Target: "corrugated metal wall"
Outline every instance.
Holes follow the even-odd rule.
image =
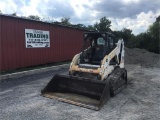
[[[71,60],[76,53],[80,52],[83,41],[83,30],[67,27],[54,25],[52,24],[36,21],[18,18],[8,16],[0,15],[0,71],[4,70],[8,70],[18,68],[43,64],[62,61]],[[45,30],[50,32],[50,47],[48,48],[26,48],[25,45],[25,29],[30,29]]]

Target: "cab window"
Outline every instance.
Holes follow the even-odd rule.
[[[111,37],[109,37],[110,48],[111,48],[115,47],[113,45],[113,38]]]
[[[100,36],[97,40],[97,45],[105,45],[105,40],[101,37]]]

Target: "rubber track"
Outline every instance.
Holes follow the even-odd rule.
[[[108,79],[110,84],[110,96],[113,97],[114,96],[124,89],[127,85],[127,73],[126,69],[122,68],[117,68],[109,75]],[[126,80],[121,80],[121,78],[122,74],[126,74],[125,79]]]

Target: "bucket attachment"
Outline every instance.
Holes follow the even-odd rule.
[[[109,100],[110,96],[109,85],[107,81],[94,80],[92,79],[80,77],[75,77],[67,75],[55,75],[43,90],[41,92],[43,97],[44,96],[50,98],[57,99],[61,101],[76,105],[91,109],[95,110],[99,110],[102,105],[107,101]]]

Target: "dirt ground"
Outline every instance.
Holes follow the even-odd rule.
[[[40,96],[40,92],[50,80],[54,74],[58,73],[62,74],[67,72],[67,69],[63,69],[59,71],[49,72],[43,74],[25,77],[23,78],[8,80],[0,83],[0,117],[1,120],[160,120],[160,67],[155,65],[159,63],[159,55],[147,52],[148,51],[138,49],[134,49],[135,52],[127,52],[132,50],[127,48],[126,55],[127,60],[126,61],[126,68],[128,72],[128,84],[127,88],[117,95],[109,100],[99,111],[96,111],[69,104]],[[150,58],[142,58],[147,55]]]

